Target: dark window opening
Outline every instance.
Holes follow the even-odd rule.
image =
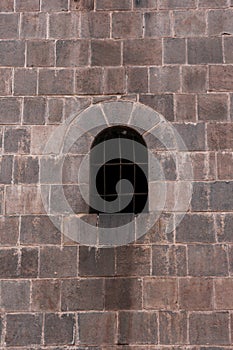
[[[115,213],[131,213],[138,214],[142,212],[148,212],[148,153],[145,142],[142,137],[138,132],[131,128],[123,126],[114,126],[104,130],[97,135],[91,147],[92,149],[90,160],[90,213],[105,213],[105,207],[98,210],[98,198],[101,197],[104,201],[109,202],[116,200],[118,197],[118,202],[119,206]],[[133,193],[128,193],[124,186],[120,186],[117,194],[116,186],[119,181],[124,179],[129,180],[133,187]],[[114,156],[109,161],[105,161],[108,157],[109,147],[106,141],[114,139]],[[124,139],[127,139],[127,153],[125,147]],[[124,208],[125,198],[128,204]],[[96,185],[97,194],[93,189]],[[98,148],[93,148],[98,145]]]

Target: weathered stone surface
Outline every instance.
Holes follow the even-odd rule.
[[[1,281],[0,283],[1,297],[1,310],[2,308],[5,312],[14,311],[29,311],[30,301],[30,285],[29,281]]]
[[[0,41],[0,66],[9,67],[22,67],[24,66],[25,58],[25,44],[23,41],[15,40],[3,40],[5,41]]]
[[[161,311],[160,313],[159,311],[159,328],[160,340],[161,344],[186,344],[187,340],[187,316],[186,312],[182,311],[178,312],[165,311]]]
[[[222,43],[221,38],[191,38],[193,39],[188,39],[188,63],[191,64],[198,64],[219,63],[223,63]]]
[[[61,344],[68,345],[72,345],[74,342],[74,334],[75,320],[75,316],[72,314],[62,314],[61,316],[56,314],[47,314],[45,317],[45,344],[48,345],[63,345]]]
[[[123,61],[125,65],[140,65],[138,66],[145,65],[158,65],[162,63],[162,47],[160,39],[137,39],[133,40],[126,40],[123,45]]]
[[[185,66],[183,67],[182,68],[182,91],[188,93],[192,93],[197,92],[199,93],[208,91],[207,90],[207,68],[204,66]]]
[[[5,129],[4,142],[4,152],[9,153],[14,154],[12,153],[21,154],[26,154],[30,153],[30,142],[31,144],[30,135],[30,129],[26,128],[18,127],[16,128],[8,127]]]
[[[73,277],[77,276],[77,247],[64,247],[62,250],[60,247],[56,247],[50,246],[52,247],[42,247],[40,254],[40,277],[44,278],[67,277]]]
[[[117,327],[117,318],[115,313],[111,312],[101,312],[96,313],[86,313],[79,314],[78,318],[80,330],[80,344],[104,345],[108,344],[110,345],[114,344],[115,340],[115,336]]]
[[[185,276],[187,273],[187,269],[186,248],[183,246],[178,246],[172,245],[174,246],[162,245],[154,245],[152,249],[152,275],[157,276]]]
[[[41,125],[45,124],[46,108],[46,102],[45,98],[40,97],[32,98],[29,97],[24,99],[23,121],[24,125],[37,125],[37,124]]]
[[[215,243],[215,235],[214,220],[213,216],[209,215],[186,214],[182,221],[180,223],[177,228],[176,237],[176,242],[182,243],[187,242],[189,243],[194,242],[199,243],[197,242]],[[177,218],[179,219],[179,215]]]
[[[228,320],[229,314],[226,312],[215,313],[207,314],[194,313],[190,315],[190,322],[189,335],[191,344],[220,344],[218,345],[225,344],[229,344]]]
[[[46,24],[47,20],[46,15],[45,13],[36,13],[30,12],[32,13],[24,13],[22,14],[21,25],[21,29],[20,34],[21,38],[26,39],[42,39],[46,38],[46,29],[47,25]]]
[[[205,13],[201,10],[197,11],[189,10],[179,11],[181,10],[174,12],[174,25],[175,35],[178,36],[184,37],[189,36],[187,37],[194,36],[201,36],[205,34],[206,26]]]
[[[186,59],[186,46],[185,39],[181,38],[165,38],[163,42],[163,47],[164,63],[167,64],[180,64],[185,63]]]
[[[176,309],[177,297],[177,283],[175,279],[171,278],[148,278],[144,280],[143,289],[144,287],[144,297],[143,304],[145,309],[153,309],[158,310],[163,309],[168,310],[172,310]]]
[[[49,17],[49,34],[50,38],[59,39],[76,39],[79,29],[79,15],[75,13],[69,13],[61,12],[59,13],[52,13]]]
[[[67,279],[62,282],[61,297],[61,310],[64,311],[90,310],[104,310],[104,300],[103,279],[97,279],[95,278],[91,279],[89,278],[84,280],[74,279]]]
[[[213,306],[213,297],[214,293],[213,286],[213,282],[211,279],[199,278],[193,278],[189,279],[183,278],[179,282],[179,305],[181,309],[186,310],[194,310],[198,311],[203,310],[212,310]]]
[[[51,40],[47,41],[48,40],[41,40],[39,41],[33,40],[27,42],[27,66],[32,67],[50,67],[54,66],[55,60],[55,42]]]
[[[42,328],[42,315],[38,314],[8,314],[7,317],[6,341],[6,345],[15,347],[16,346],[31,346],[41,344]]]
[[[117,39],[122,38],[126,39],[127,38],[138,38],[142,37],[143,31],[143,18],[142,14],[138,13],[132,13],[134,12],[129,13],[125,12],[119,12],[117,13],[113,13],[112,20],[112,34],[113,38]]]
[[[99,10],[127,10],[131,9],[131,1],[129,0],[118,0],[117,2],[114,0],[97,0],[96,3],[96,9]]]
[[[227,251],[226,246],[222,245],[193,245],[188,247],[189,271],[190,276],[224,276],[228,275]]]
[[[208,120],[213,121],[211,120],[222,121],[227,120],[228,114],[228,99],[227,95],[223,94],[206,94],[204,95],[199,95],[198,98],[198,118],[199,120],[208,121]]]
[[[37,85],[37,71],[34,69],[17,69],[16,71],[15,69],[14,80],[14,95],[21,96],[36,95]]]
[[[223,66],[219,65],[211,65],[209,69],[210,69],[209,74],[209,85],[210,91],[232,91],[233,89],[233,82],[232,84],[233,78],[233,65],[227,65]]]
[[[89,44],[87,41],[83,40],[58,40],[56,43],[56,66],[59,67],[72,67],[83,66],[88,65],[88,56]]]
[[[157,342],[157,328],[158,330],[157,314],[154,312],[119,312],[119,334],[118,343],[121,344],[156,344]]]
[[[105,306],[106,310],[130,310],[128,309],[135,310],[140,310],[142,306],[142,284],[140,279],[134,278],[122,278],[112,279],[106,279],[105,286]]]
[[[21,260],[20,273],[20,277],[25,278],[37,278],[39,274],[38,270],[39,268],[39,252],[38,248],[22,248],[21,251]]]

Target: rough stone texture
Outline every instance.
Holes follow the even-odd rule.
[[[233,0],[0,0],[0,285],[0,349],[83,350],[232,350],[233,328],[233,151]],[[70,205],[81,219],[91,225],[80,233],[88,240],[90,230],[101,224],[110,228],[121,221],[115,214],[107,217],[88,214],[90,210],[80,194],[78,171],[84,155],[88,153],[96,135],[106,126],[107,119],[102,116],[103,125],[87,132],[69,148],[67,140],[64,147],[69,153],[65,158],[62,172],[58,172],[60,146],[56,143],[53,152],[43,156],[43,150],[52,132],[61,132],[60,125],[85,109],[101,102],[109,123],[127,123],[133,110],[140,102],[163,116],[181,135],[187,147],[175,153],[174,135],[168,132],[168,127],[163,122],[155,129],[165,140],[168,136],[169,150],[149,133],[142,136],[160,165],[167,182],[166,203],[159,220],[150,222],[141,217],[135,224],[131,244],[108,248],[83,246],[60,232],[76,215],[64,217],[58,212],[62,205],[60,198],[63,189]],[[178,192],[176,185],[181,182],[181,190],[186,189],[185,174],[188,155],[193,166],[193,175],[188,177],[194,187],[187,213],[173,211]],[[143,127],[151,127],[152,113],[140,107],[140,112],[130,120]],[[159,195],[156,187],[150,185],[149,204],[157,204]],[[98,113],[94,110],[81,121],[96,126]],[[46,213],[41,196],[41,189],[47,190],[46,204],[50,205],[50,213]],[[118,102],[111,106],[106,101],[128,101],[123,109]],[[150,232],[140,237],[144,224]],[[176,211],[187,193],[183,190],[182,199],[178,200]],[[59,175],[63,176],[64,187],[59,185]],[[68,134],[73,136],[76,129],[72,126]],[[174,224],[180,221],[182,215],[183,219],[173,231]],[[46,172],[40,171],[45,166],[49,167]]]
[[[117,326],[116,314],[112,312],[105,312],[101,313],[99,312],[96,313],[79,314],[78,319],[79,317],[80,330],[79,335],[81,344],[104,345],[110,345],[114,343]]]
[[[6,345],[15,347],[16,346],[30,346],[37,345],[41,343],[42,329],[42,315],[38,314],[8,314],[7,317],[6,341]],[[17,332],[14,331],[17,329]]]

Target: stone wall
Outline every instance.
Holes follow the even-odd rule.
[[[232,349],[233,329],[233,103],[233,0],[0,0],[0,122],[1,126],[0,189],[0,349],[101,349],[105,350],[116,349],[170,349],[210,350]],[[148,234],[128,246],[95,249],[72,242],[55,227],[46,214],[41,198],[40,175],[43,148],[50,134],[73,113],[77,113],[97,102],[127,100],[147,105],[163,115],[178,131],[185,141],[193,163],[194,177],[192,201],[188,212],[178,227],[168,235],[164,228],[169,217],[176,219],[177,213],[165,211]],[[177,181],[179,176],[170,158],[160,153],[169,181]],[[68,163],[74,175],[79,156],[86,152],[82,142],[73,152]],[[80,199],[72,186],[67,192],[75,206]]]

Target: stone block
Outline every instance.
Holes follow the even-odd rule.
[[[8,248],[10,249],[1,249],[0,252],[0,277],[5,279],[12,278],[16,278],[18,275],[18,250],[16,249],[12,249]]]
[[[168,310],[172,310],[176,309],[177,305],[177,283],[176,279],[170,278],[146,278],[143,285],[144,291],[144,297],[143,304],[145,309],[153,309],[158,310],[163,309]]]
[[[36,95],[37,91],[37,71],[33,69],[17,69],[16,71],[15,69],[14,80],[14,95],[19,96],[21,96]]]
[[[208,35],[214,36],[227,34],[225,35],[228,35],[233,34],[233,27],[232,18],[233,10],[229,8],[230,9],[219,9],[208,11]]]
[[[35,311],[40,311],[51,312],[60,311],[60,296],[61,290],[60,285],[60,281],[54,280],[33,280],[32,283],[32,310]]]
[[[181,243],[215,243],[215,236],[214,219],[212,215],[194,214],[186,214],[183,219],[180,223],[177,228],[176,235],[176,242]],[[179,219],[179,214],[178,217]]]
[[[189,338],[191,344],[200,344],[204,345],[204,344],[208,345],[212,344],[217,345],[225,345],[229,344],[229,330],[228,326],[229,322],[229,316],[227,312],[213,312],[209,314],[194,313],[190,315],[189,324],[190,324],[189,331]]]
[[[55,42],[51,40],[47,41],[47,40],[34,41],[30,40],[27,43],[27,66],[30,67],[50,67],[54,66],[55,62]]]
[[[182,138],[185,144],[188,151],[204,151],[205,149],[205,125],[202,123],[193,124],[189,123],[182,123],[178,124],[174,124],[175,128]],[[182,145],[180,145],[180,148],[182,148]]]
[[[10,124],[18,124],[20,120],[21,112],[21,100],[17,98],[13,97],[5,98],[7,97],[3,97],[1,98],[0,99],[0,123],[9,125]]]
[[[77,69],[76,76],[76,89],[75,89],[78,94],[87,94],[91,95],[96,94],[102,94],[103,92],[103,72],[102,68],[94,67],[92,68],[83,68]]]
[[[66,13],[62,12],[60,13],[54,13],[50,14],[49,19],[49,36],[50,38],[59,39],[76,39],[78,35],[79,31],[79,23],[80,21],[79,14],[74,12]]]
[[[88,56],[89,50],[89,45],[88,41],[84,40],[58,40],[56,43],[56,66],[59,67],[70,67],[87,66],[89,62]]]
[[[232,151],[233,143],[233,124],[229,123],[211,123],[207,125],[207,137],[208,149],[214,151],[221,151],[219,150],[226,151]]]
[[[18,26],[19,28],[19,15],[14,13],[0,13],[0,39],[17,39],[19,35]]]
[[[200,10],[179,10],[174,12],[174,28],[175,36],[187,37],[198,36],[203,36],[205,35],[206,27],[206,20],[204,11]]]
[[[45,278],[58,278],[73,277],[77,276],[77,247],[64,247],[62,250],[60,247],[52,246],[46,246],[41,249],[40,254],[40,277]]]
[[[68,0],[42,0],[41,6],[41,10],[47,12],[54,11],[58,12],[63,11],[67,11],[68,9]]]
[[[48,216],[23,216],[21,222],[20,238],[21,244],[28,245],[41,245],[56,244],[60,244],[61,240],[61,236],[60,232],[54,225]],[[56,219],[57,223],[58,227],[59,227],[61,223],[59,218]],[[53,217],[53,222],[55,219]]]
[[[206,310],[213,310],[213,297],[214,295],[213,282],[211,279],[201,278],[182,278],[179,282],[179,308],[186,310],[193,310],[197,311]]]
[[[152,108],[156,111],[164,116],[167,120],[172,121],[174,120],[174,111],[173,94],[148,94],[143,94],[139,96],[139,101],[144,104],[147,105]]]
[[[45,124],[46,106],[46,99],[41,97],[34,97],[32,98],[28,97],[24,99],[23,119],[23,123],[27,125],[37,125],[37,124],[41,125]]]
[[[97,312],[95,313],[85,313],[79,314],[78,319],[80,331],[79,334],[80,339],[80,343],[83,344],[101,345],[101,346],[109,344],[110,345],[114,344],[116,336],[117,330],[117,318],[115,313],[111,312]]]
[[[210,65],[209,70],[209,90],[212,91],[218,91],[216,92],[225,91],[232,91],[233,87],[233,65]]]
[[[0,41],[0,66],[9,67],[23,67],[25,62],[25,44],[23,41],[15,40],[3,40],[5,41]]]
[[[38,248],[22,248],[21,251],[21,260],[20,273],[20,277],[25,278],[36,278],[38,277],[39,259],[39,252]]]
[[[47,18],[45,13],[35,13],[31,12],[29,13],[23,13],[22,15],[21,24],[20,37],[23,39],[44,39],[46,38]]]
[[[18,127],[18,128],[7,127],[5,130],[4,139],[4,149],[5,153],[9,153],[26,154],[30,153],[30,142],[31,144],[30,135],[30,130],[27,128]]]
[[[106,67],[104,70],[104,81],[103,85],[104,93],[107,94],[116,94],[125,93],[126,91],[126,76],[125,69],[121,67]]]
[[[228,275],[227,251],[226,246],[222,245],[190,245],[188,248],[189,270],[189,275],[194,276],[224,276]]]
[[[25,184],[23,183],[30,184],[34,184],[38,183],[39,179],[39,162],[38,158],[34,157],[27,157],[17,156],[14,160],[14,183],[21,184]]]
[[[145,36],[148,37],[166,37],[171,35],[171,26],[170,22],[169,13],[164,11],[160,11],[162,12],[151,12],[145,13]]]
[[[181,38],[164,38],[163,45],[163,49],[164,63],[167,64],[184,64],[186,60],[186,46],[185,39]]]
[[[195,122],[196,120],[196,100],[195,95],[191,94],[176,94],[175,97],[175,103],[176,109],[175,107],[176,116],[176,120],[179,121],[190,122],[188,121]]]
[[[123,46],[123,61],[124,65],[134,65],[138,66],[153,65],[162,65],[162,44],[160,39],[151,39],[147,38],[145,39],[140,39],[128,40],[124,41]]]
[[[6,188],[6,213],[9,214],[43,214],[45,210],[44,211],[44,206],[42,201],[40,189],[38,186],[34,185],[29,186],[27,185],[13,185]]]
[[[62,282],[61,297],[61,307],[62,311],[67,311],[88,310],[103,310],[104,308],[103,282],[103,279],[99,279],[95,278],[91,279],[89,278],[81,280],[75,279],[67,279]]]
[[[93,247],[91,248],[82,245],[79,249],[79,276],[113,276],[115,272],[115,253],[113,248],[106,249],[104,248],[97,249]]]
[[[215,297],[216,309],[223,310],[232,310],[233,308],[233,279],[231,278],[223,278],[221,279],[217,279],[214,281],[215,291]]]
[[[129,246],[116,247],[116,271],[117,275],[122,276],[145,276],[150,275],[151,248],[144,246],[139,246],[127,245]]]
[[[123,311],[119,313],[119,327],[118,344],[156,344],[158,341],[157,335],[158,327],[157,313],[153,312],[125,312]]]
[[[129,12],[117,12],[112,14],[112,37],[116,39],[124,38],[122,39],[131,38],[138,38],[142,37],[143,33],[143,18],[142,14],[133,12],[127,13]]]
[[[59,124],[62,122],[63,116],[63,107],[64,105],[63,100],[58,97],[59,98],[52,98],[48,99],[48,118],[47,122],[50,124]]]
[[[81,15],[81,38],[92,38],[90,39],[96,38],[100,39],[101,38],[109,38],[110,36],[110,17],[109,13],[101,12],[83,12]]]
[[[140,310],[142,307],[142,283],[140,279],[134,278],[119,278],[115,279],[109,278],[111,279],[106,279],[105,284],[105,310]]]
[[[119,66],[121,63],[121,46],[120,42],[111,40],[104,40],[106,41],[100,40],[93,40],[91,44],[91,62],[92,66]]]
[[[159,325],[160,343],[163,344],[169,345],[179,344],[179,345],[188,343],[187,342],[187,315],[185,311],[176,312],[166,311],[163,311],[159,312]]]
[[[128,92],[133,93],[144,93],[148,92],[148,69],[144,67],[129,67],[127,70],[127,88]]]
[[[5,312],[14,311],[12,312],[21,311],[29,311],[30,301],[30,282],[28,281],[1,281],[0,283],[1,297],[1,310],[2,308]]]
[[[19,235],[19,218],[16,216],[2,216],[4,217],[0,217],[0,245],[3,246],[14,246],[17,244]]]
[[[187,48],[188,52],[188,63],[191,64],[200,64],[219,63],[223,63],[222,41],[221,38],[191,38],[193,39],[188,39],[188,44]]]
[[[172,245],[173,246],[163,245],[154,245],[152,249],[152,275],[157,276],[185,276],[187,273],[187,268],[186,249],[184,246]]]
[[[74,73],[72,69],[68,69],[50,70],[44,69],[39,71],[39,89],[38,91],[39,95],[68,95],[73,94],[74,77]]]
[[[203,66],[186,66],[182,67],[182,91],[188,93],[193,93],[197,92],[198,93],[207,92],[207,67]]]
[[[131,0],[118,0],[117,2],[114,0],[97,0],[96,3],[96,9],[99,10],[106,10],[104,11],[113,10],[130,10],[131,8]]]
[[[23,12],[28,12],[39,11],[40,9],[40,0],[16,0],[16,4],[15,5],[16,11]]]
[[[1,156],[0,159],[0,184],[11,184],[12,180],[13,162],[13,157],[11,156]]]
[[[6,346],[14,346],[12,347],[21,346],[28,346],[39,345],[41,344],[42,330],[42,314],[8,314],[6,322],[7,326],[6,329]]]
[[[179,92],[180,88],[180,71],[178,66],[166,66],[162,67],[156,67],[150,68],[150,92],[155,93],[175,92]]]
[[[198,118],[199,120],[208,121],[222,121],[227,120],[228,116],[228,96],[225,94],[206,94],[204,95],[200,94],[199,96],[198,94]]]
[[[0,71],[0,92],[1,96],[5,96],[13,94],[12,93],[12,70],[9,68],[1,68]]]

